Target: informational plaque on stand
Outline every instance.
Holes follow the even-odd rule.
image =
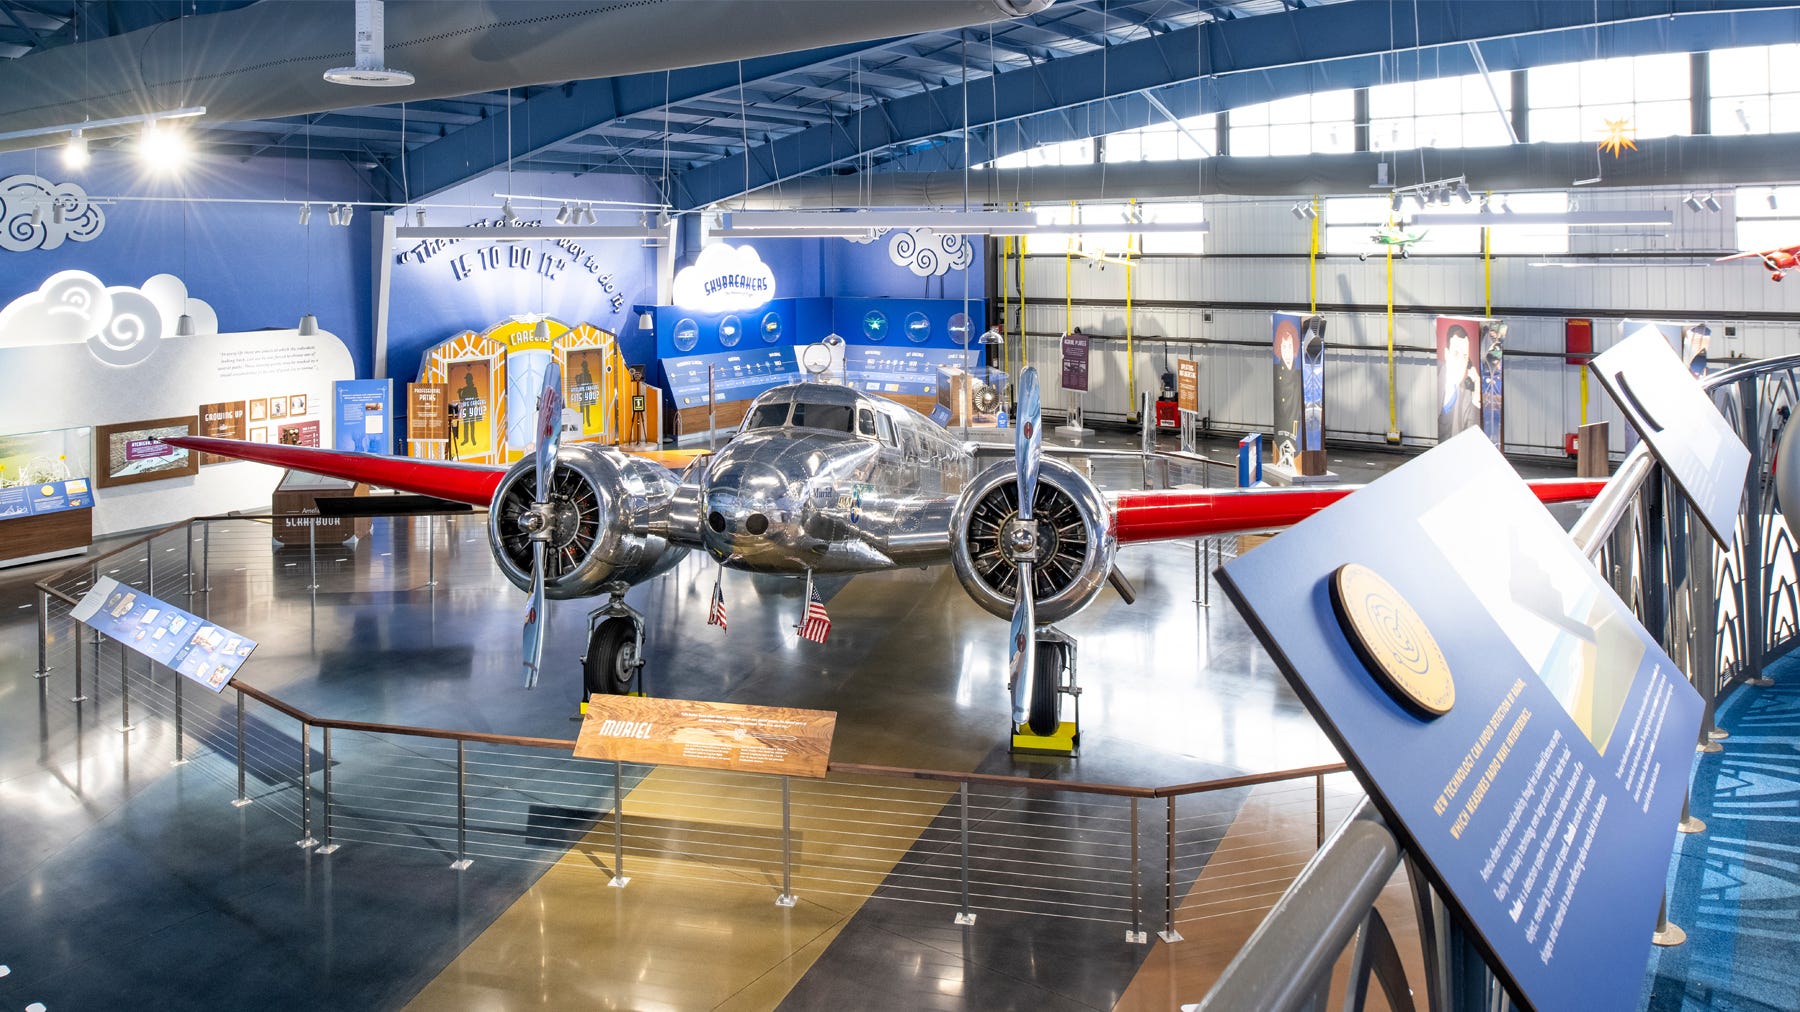
[[[1077,333],[1063,335],[1061,342],[1061,389],[1068,391],[1086,392],[1089,388],[1089,367],[1090,345],[1088,336]]]
[[[1590,368],[1666,469],[1714,536],[1726,549],[1731,546],[1749,462],[1749,451],[1667,341],[1654,330],[1642,329],[1591,360]]]
[[[1177,371],[1176,375],[1178,410],[1195,413],[1199,411],[1198,395],[1199,375],[1199,366],[1196,360],[1180,359],[1176,361]]]
[[[580,758],[768,773],[817,778],[826,776],[836,717],[835,712],[726,703],[597,694],[591,696],[573,755]]]
[[[220,692],[256,648],[258,643],[108,577],[100,577],[72,611],[73,618],[156,662],[174,670],[214,692]]]
[[[1222,568],[1219,582],[1362,783],[1388,823],[1520,1005],[1537,1009],[1627,1010],[1636,1007],[1700,727],[1701,701],[1684,676],[1488,440],[1471,429]]]

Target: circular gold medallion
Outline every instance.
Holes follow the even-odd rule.
[[[1331,580],[1332,600],[1342,628],[1378,683],[1400,703],[1427,716],[1440,716],[1450,711],[1455,701],[1454,682],[1444,654],[1419,615],[1391,584],[1366,566],[1351,562],[1336,569]]]

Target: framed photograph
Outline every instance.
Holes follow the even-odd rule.
[[[268,401],[268,418],[272,420],[283,419],[287,417],[287,408],[288,400],[284,397],[270,397]]]
[[[268,443],[268,431],[267,427],[253,427],[248,430],[248,439],[250,442],[263,443]]]
[[[248,420],[253,421],[265,421],[268,417],[268,400],[264,398],[248,400]]]
[[[198,454],[157,441],[161,436],[198,435],[196,416],[157,419],[95,427],[97,473],[94,484],[103,488],[196,475],[199,468]]]
[[[306,415],[308,411],[307,394],[298,394],[287,397],[287,417],[300,417]]]

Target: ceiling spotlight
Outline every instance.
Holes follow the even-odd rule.
[[[1682,202],[1687,208],[1696,213],[1704,209],[1699,197],[1691,193],[1686,196]]]
[[[1290,213],[1295,219],[1304,221],[1306,217],[1302,204],[1297,203],[1290,208]]]
[[[29,223],[31,227],[36,228],[42,224],[43,213],[41,205],[32,207],[29,217]]]
[[[350,226],[354,212],[354,206],[350,204],[346,204],[342,206],[339,224],[343,226]]]
[[[86,166],[90,160],[88,142],[81,129],[75,129],[65,144],[62,153],[62,162],[65,167],[72,170],[77,170]]]
[[[568,225],[575,210],[567,203],[563,203],[560,207],[555,219],[556,225]]]
[[[298,224],[302,226],[307,226],[312,213],[310,203],[301,203],[298,214]]]
[[[1392,193],[1390,203],[1390,208],[1392,212],[1397,213],[1401,210],[1403,199],[1403,195],[1397,190]]]
[[[1709,211],[1718,212],[1722,210],[1721,206],[1713,194],[1709,193],[1702,198],[1702,203]]]
[[[184,312],[176,319],[175,336],[192,336],[196,333],[194,320],[190,314]]]
[[[1771,189],[1767,197],[1767,201],[1768,207],[1772,210],[1778,210],[1778,199],[1776,191]]]
[[[426,208],[420,207],[415,208],[415,222],[417,227],[425,227],[426,223]]]
[[[53,205],[53,213],[52,218],[53,222],[60,225],[64,223],[65,219],[65,206],[59,199]]]
[[[1752,128],[1745,108],[1740,104],[1735,109],[1735,115],[1743,131],[1750,132]]]
[[[1471,192],[1465,181],[1459,181],[1456,185],[1456,194],[1464,204],[1472,203],[1473,197]]]
[[[296,332],[301,336],[314,336],[318,334],[318,326],[316,315],[311,313],[305,313],[300,319]]]
[[[596,217],[591,206],[586,206],[581,209],[581,213],[584,220],[583,223],[591,226],[596,224]]]
[[[517,224],[520,220],[516,214],[509,198],[503,202],[502,211],[502,221],[505,226],[511,227]]]
[[[156,121],[149,121],[145,125],[139,141],[139,156],[145,165],[155,171],[170,172],[177,170],[186,163],[191,153],[186,137],[182,132],[160,126]]]

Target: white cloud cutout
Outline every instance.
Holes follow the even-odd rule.
[[[704,248],[694,264],[677,272],[673,287],[673,304],[700,312],[715,313],[753,309],[775,298],[775,280],[772,270],[763,262],[754,247],[715,243]]]
[[[918,228],[891,233],[888,247],[890,259],[897,265],[906,267],[919,277],[941,276],[952,270],[963,270],[971,264],[973,256],[973,246],[964,236],[953,234],[939,234],[928,228]]]
[[[887,228],[875,228],[856,236],[843,236],[848,241],[856,244],[865,245],[871,244],[888,234],[891,230]]]
[[[20,174],[0,180],[0,249],[17,252],[36,249],[53,250],[66,241],[84,242],[97,237],[105,227],[105,215],[99,207],[91,203],[84,189],[76,183],[54,183],[36,175]],[[36,224],[31,220],[35,210],[37,214]]]
[[[131,366],[150,357],[160,340],[173,337],[177,317],[185,310],[194,321],[196,334],[217,332],[216,312],[204,301],[188,298],[184,283],[170,275],[155,275],[140,287],[104,285],[97,277],[84,271],[68,270],[52,275],[34,292],[20,297],[0,310],[0,348],[86,342],[95,357],[115,366]]]

